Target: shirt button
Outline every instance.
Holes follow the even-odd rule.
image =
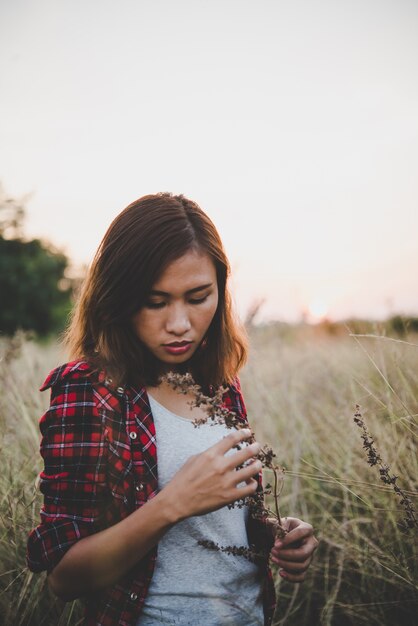
[[[135,440],[137,437],[137,433],[133,431],[129,433],[130,438],[133,440]]]
[[[135,489],[137,490],[135,491],[140,491],[144,489],[144,484],[142,483],[138,484],[140,485],[136,485]]]
[[[120,386],[121,387],[117,387],[117,390],[116,390],[119,395],[122,395],[124,392],[124,388]]]
[[[130,599],[133,601],[137,600],[138,596],[136,593],[132,592],[130,595]]]

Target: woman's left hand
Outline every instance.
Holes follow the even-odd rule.
[[[314,552],[318,546],[318,542],[313,533],[313,529],[311,525],[297,518],[289,517],[282,519],[282,524],[287,533],[283,538],[276,538],[274,545],[271,550],[270,555],[272,562],[280,567],[279,573],[282,578],[291,582],[302,582],[305,578],[307,569],[309,568]],[[275,533],[274,525],[272,529]]]

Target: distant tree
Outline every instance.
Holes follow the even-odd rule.
[[[70,305],[71,283],[65,276],[68,265],[67,257],[39,239],[23,240],[24,205],[22,201],[8,198],[1,187],[0,192],[0,332],[10,335],[18,329],[31,330],[43,335],[63,328]]]

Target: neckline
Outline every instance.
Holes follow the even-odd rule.
[[[166,413],[170,416],[178,419],[184,422],[185,422],[189,423],[193,425],[193,419],[189,419],[179,415],[175,413],[163,405],[155,399],[152,395],[147,392],[147,393],[149,400],[155,404]],[[151,409],[152,411],[152,407],[151,405]]]

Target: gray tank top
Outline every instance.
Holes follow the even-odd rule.
[[[262,601],[262,583],[257,566],[245,558],[207,549],[198,544],[199,539],[209,539],[221,545],[248,546],[246,527],[248,509],[224,508],[211,513],[186,519],[173,526],[159,541],[156,566],[143,609],[136,626],[155,626],[159,624],[205,626],[252,626],[264,624]],[[201,453],[229,433],[225,426],[208,424],[195,428],[191,420],[175,415],[149,396],[156,429],[159,489],[163,488],[191,455]]]

